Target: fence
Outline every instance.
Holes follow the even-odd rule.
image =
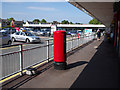
[[[36,65],[44,61],[50,62],[48,61],[50,60],[48,59],[53,58],[53,39],[49,39],[51,40],[46,40],[46,45],[42,46],[38,46],[26,49],[22,49],[24,44],[11,45],[13,46],[17,46],[19,50],[18,51],[14,51],[9,53],[5,53],[1,55],[0,54],[0,58],[2,58],[2,62],[1,60],[2,66],[2,75],[1,80],[7,77],[17,73],[20,72],[21,75],[25,69],[32,66]],[[80,38],[76,37],[68,37],[66,41],[67,41],[66,44],[67,48],[66,46],[66,51],[68,52],[81,45],[86,43],[91,40],[92,40],[97,37],[96,36],[92,34],[91,36],[87,37],[83,37],[81,36]]]

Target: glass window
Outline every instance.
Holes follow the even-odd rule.
[[[0,32],[0,36],[2,37],[3,36],[7,36],[9,34],[6,32]]]
[[[25,31],[25,35],[28,36],[34,36],[32,33],[26,32]]]
[[[16,32],[15,35],[19,35],[20,33],[21,32]]]
[[[25,36],[25,33],[21,32],[21,35]]]

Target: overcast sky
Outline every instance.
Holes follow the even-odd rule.
[[[35,19],[45,19],[49,22],[53,21],[57,21],[61,22],[62,20],[66,20],[76,23],[76,22],[83,23],[87,23],[93,18],[89,16],[72,5],[70,3],[66,2],[2,2],[2,18],[8,18],[12,17],[16,19],[14,20],[26,20],[24,21],[28,20],[31,21]]]

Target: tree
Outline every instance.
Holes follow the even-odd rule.
[[[89,21],[89,24],[102,24],[100,22],[95,19],[93,19]]]
[[[55,21],[53,21],[52,24],[59,24],[59,22]]]
[[[14,21],[16,20],[12,17],[7,20],[11,23],[12,19]]]
[[[69,24],[73,24],[71,21]]]
[[[47,23],[47,22],[44,18],[43,20],[42,18],[41,23]]]
[[[76,23],[74,24],[78,24],[82,25],[82,23]]]
[[[40,20],[39,19],[35,19],[34,18],[33,23],[38,24],[39,24]]]
[[[63,24],[68,24],[70,23],[66,20],[64,20],[60,23]]]
[[[15,20],[12,16],[11,18],[7,19],[8,21],[4,23],[7,23],[7,25],[10,25],[12,20],[15,21]]]

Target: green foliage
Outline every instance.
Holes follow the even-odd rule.
[[[47,23],[47,22],[44,18],[43,20],[42,18],[41,23]]]
[[[82,25],[82,23],[76,23],[74,24],[78,24]]]
[[[3,29],[7,27],[2,27],[2,29]]]
[[[7,24],[6,28],[10,28],[12,26],[8,25]]]
[[[14,21],[16,20],[12,17],[7,20],[11,23],[12,19]]]
[[[59,24],[59,22],[55,21],[51,22],[54,24]]]
[[[91,24],[102,24],[96,20],[97,19],[93,19],[88,23]]]
[[[5,26],[7,27],[2,27],[2,29],[7,28],[11,28],[11,26],[9,25]]]
[[[70,23],[66,20],[64,20],[60,23],[63,24],[68,24]]]
[[[71,21],[69,24],[73,24]]]
[[[40,20],[39,19],[35,19],[34,18],[33,23],[39,24]]]

